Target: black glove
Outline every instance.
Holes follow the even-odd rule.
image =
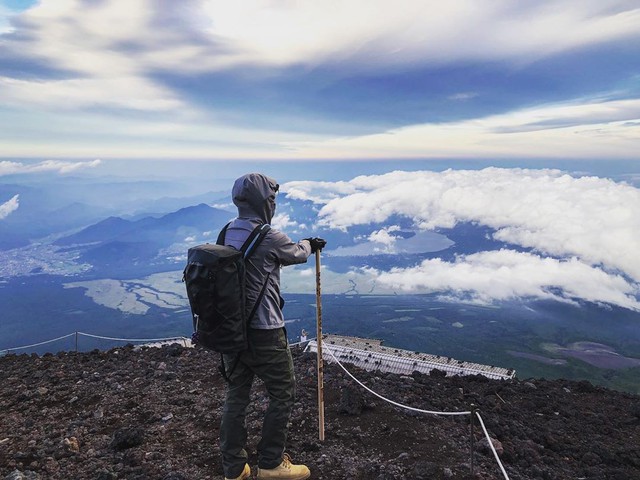
[[[308,240],[311,246],[311,252],[314,253],[319,250],[322,250],[325,246],[327,242],[323,239],[318,237],[315,237],[311,238],[307,238],[303,240]]]

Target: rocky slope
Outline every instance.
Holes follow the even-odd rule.
[[[225,385],[216,371],[217,355],[174,345],[161,348],[121,348],[107,352],[65,353],[44,356],[10,355],[0,359],[0,479],[223,479],[217,444],[218,427]],[[440,410],[467,410],[472,402],[477,405],[511,480],[528,479],[640,479],[640,397],[611,391],[583,382],[532,380],[493,381],[480,377],[444,377],[438,374],[405,376],[357,371],[350,367],[357,377],[372,389],[396,401],[416,408]],[[318,441],[315,356],[294,351],[299,396],[292,416],[288,451],[296,462],[305,462],[312,470],[312,479],[504,479],[479,427],[475,428],[474,476],[471,472],[469,416],[440,417],[399,409],[365,392],[336,365],[325,365],[326,441]],[[255,449],[267,400],[262,385],[256,384],[248,417],[250,462],[255,466]]]

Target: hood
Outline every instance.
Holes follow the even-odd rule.
[[[235,182],[232,191],[232,195],[233,203],[237,206],[239,217],[244,218],[249,218],[258,217],[265,223],[270,223],[275,212],[275,199],[279,186],[275,180],[262,174],[256,173],[251,173],[238,178]]]

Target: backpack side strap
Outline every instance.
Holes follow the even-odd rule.
[[[241,250],[244,254],[245,259],[251,255],[253,251],[262,241],[271,228],[270,224],[262,224],[264,225],[259,225],[254,229],[245,242],[242,246]]]

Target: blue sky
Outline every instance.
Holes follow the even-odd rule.
[[[640,6],[637,1],[592,0],[516,1],[392,1],[370,0],[282,1],[134,0],[48,0],[34,1],[6,0],[0,6],[0,157],[6,160],[187,159],[199,160],[428,159],[520,161],[529,164],[575,159],[597,162],[622,162],[637,172],[640,137]]]

